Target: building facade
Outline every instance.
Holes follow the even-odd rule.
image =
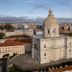
[[[72,37],[61,35],[59,33],[59,25],[54,15],[53,14],[52,10],[49,10],[49,15],[48,16],[44,21],[43,25],[44,29],[43,32],[43,36],[34,36],[33,38],[32,53],[32,58],[33,58],[38,61],[38,62],[42,64],[47,63],[49,63],[53,61],[56,61],[69,58],[72,58]]]
[[[34,34],[34,30],[32,29],[26,29],[23,31],[24,35],[33,36]]]
[[[14,54],[24,54],[25,52],[25,47],[24,43],[20,42],[13,41],[9,40],[6,41],[2,43],[0,43],[0,58],[2,58],[5,54],[9,54],[9,56],[12,56]]]

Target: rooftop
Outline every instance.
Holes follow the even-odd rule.
[[[23,39],[19,39],[11,40],[7,39],[9,40],[4,41],[6,42],[0,43],[0,47],[8,46],[12,46],[23,45],[29,43],[31,43],[31,39],[25,39],[27,40]]]
[[[59,37],[52,37],[44,38],[43,35],[39,35],[33,36],[34,38],[39,39],[47,39],[45,40],[52,39],[60,39],[65,38],[65,35],[61,34],[60,35]],[[68,36],[67,35],[67,37],[68,37]],[[69,37],[70,37],[70,36],[69,35]]]
[[[72,72],[72,66],[67,66],[67,67],[56,69],[51,72],[64,72],[62,71],[68,72]]]
[[[14,35],[10,36],[5,38],[30,38],[30,36],[24,35]]]
[[[19,41],[7,40],[3,43],[0,43],[0,47],[9,46],[15,46],[20,45],[24,45],[24,43]]]

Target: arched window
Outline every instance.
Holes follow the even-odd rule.
[[[53,33],[57,32],[56,31],[55,27],[53,30]]]
[[[46,45],[44,45],[44,48],[46,48]]]
[[[48,28],[48,33],[50,33],[50,30]]]
[[[71,49],[69,49],[69,52],[71,52]]]
[[[46,53],[44,53],[44,56],[46,56]]]
[[[71,42],[68,44],[71,45]]]

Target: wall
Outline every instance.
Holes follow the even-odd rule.
[[[25,52],[25,46],[23,45],[18,45],[16,46],[6,46],[0,47],[0,57],[1,57],[5,54],[10,54],[10,56],[14,54],[15,53],[20,54],[24,54]]]
[[[41,39],[40,42],[40,47],[41,59],[41,63],[47,63],[51,61],[56,61],[60,59],[63,59],[65,54],[64,50],[65,52],[65,46],[64,45],[65,43],[63,38],[49,38],[47,39]]]
[[[67,58],[72,58],[72,37],[67,37]]]

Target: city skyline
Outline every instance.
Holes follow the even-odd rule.
[[[46,17],[48,13],[48,10],[51,8],[54,12],[55,16],[59,18],[72,18],[72,9],[71,4],[72,6],[72,0],[66,0],[68,1],[64,0],[0,0],[0,17],[8,16],[21,17],[26,17],[24,16],[32,18],[41,17]]]

